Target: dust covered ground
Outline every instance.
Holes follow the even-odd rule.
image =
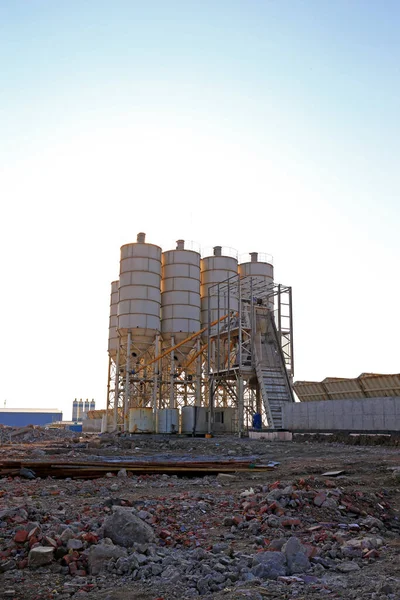
[[[400,456],[396,447],[313,442],[268,442],[231,438],[198,439],[192,438],[113,437],[109,435],[77,439],[72,434],[28,429],[15,437],[8,431],[1,435],[0,460],[19,458],[93,460],[103,457],[156,457],[161,458],[214,456],[218,458],[251,457],[253,463],[280,462],[274,471],[191,477],[160,475],[131,476],[125,472],[92,480],[40,478],[28,473],[0,479],[0,598],[79,600],[167,600],[193,598],[238,599],[293,598],[400,599]],[[322,474],[332,470],[343,470],[343,474],[335,477]]]

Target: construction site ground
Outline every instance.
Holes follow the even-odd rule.
[[[191,598],[240,599],[293,598],[400,599],[400,457],[398,447],[304,441],[270,442],[228,437],[204,438],[89,436],[78,439],[74,433],[31,428],[15,436],[6,428],[0,430],[0,472],[2,461],[35,459],[96,462],[104,458],[137,460],[148,456],[161,461],[183,458],[183,462],[206,456],[218,460],[240,459],[252,465],[239,473],[207,474],[203,476],[160,474],[105,473],[100,479],[39,477],[27,470],[0,478],[0,598],[32,600],[36,599],[81,600],[167,600]],[[276,462],[274,470],[257,472],[253,466]]]

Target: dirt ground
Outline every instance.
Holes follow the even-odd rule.
[[[0,446],[0,459],[40,457],[48,461],[52,456],[96,461],[101,457],[175,457],[180,456],[251,457],[256,462],[279,462],[274,471],[237,473],[232,476],[181,477],[166,475],[115,477],[106,476],[96,480],[10,477],[0,478],[0,598],[31,600],[74,598],[92,600],[169,600],[194,597],[222,599],[297,598],[341,598],[400,599],[400,457],[398,448],[383,446],[351,446],[339,443],[287,442],[266,442],[232,438],[114,438],[110,436],[82,439],[43,436]],[[102,543],[104,522],[113,512],[115,505],[132,507],[155,531],[155,548],[135,546],[135,551],[145,557],[145,566],[132,572],[112,561],[94,576],[88,561],[90,547]],[[307,556],[307,566],[274,578],[254,576],[257,556],[281,550],[282,543],[295,536]],[[52,563],[36,567],[28,564],[29,553],[37,546],[55,547]],[[76,546],[67,547],[61,536],[66,528],[77,541]],[[344,471],[338,476],[323,476],[326,471]],[[172,567],[183,576],[170,576]],[[156,566],[167,565],[163,572]]]

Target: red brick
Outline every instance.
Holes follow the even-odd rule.
[[[24,530],[20,530],[18,531],[17,531],[14,537],[14,541],[17,543],[25,543],[28,538],[28,531]]]

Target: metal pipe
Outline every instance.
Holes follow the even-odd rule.
[[[220,369],[220,323],[218,320],[217,327],[217,372],[219,375]],[[218,318],[220,315],[220,286],[218,283],[217,290],[217,310]]]
[[[289,302],[290,324],[290,341],[291,363],[291,376],[293,382],[294,372],[294,361],[293,340],[293,323],[292,302],[292,287],[288,287],[289,297]]]
[[[227,304],[227,312],[229,316],[228,319],[228,333],[227,337],[228,343],[228,363],[227,367],[228,371],[230,370],[231,348],[231,343],[230,334],[231,326],[230,305],[230,279],[228,279],[228,283]]]
[[[175,352],[171,351],[170,356],[170,399],[169,406],[171,409],[175,408],[175,396],[174,392],[175,392],[174,386],[175,380],[174,376],[175,374],[175,368],[174,353]],[[171,346],[174,347],[174,336],[171,336]]]
[[[113,426],[113,430],[116,431],[118,427],[118,415],[119,393],[119,379],[120,375],[119,371],[120,367],[120,338],[118,338],[118,344],[116,360],[116,372],[115,376],[114,395],[114,405]]]
[[[153,408],[154,418],[156,418],[157,410],[157,406],[158,384],[159,366],[159,362],[160,361],[156,360],[154,369],[153,386]],[[155,357],[157,358],[159,351],[159,347],[160,337],[157,333],[155,340]]]
[[[131,333],[129,330],[127,341],[127,356],[126,360],[125,387],[124,398],[123,421],[123,430],[128,432],[129,427],[128,418],[129,402],[130,380],[130,365],[131,343]]]
[[[198,337],[196,344],[196,349],[197,351],[195,356],[197,357],[196,372],[196,387],[195,406],[201,406],[201,368],[202,364],[201,353],[205,350],[206,346],[201,346],[201,341]]]

